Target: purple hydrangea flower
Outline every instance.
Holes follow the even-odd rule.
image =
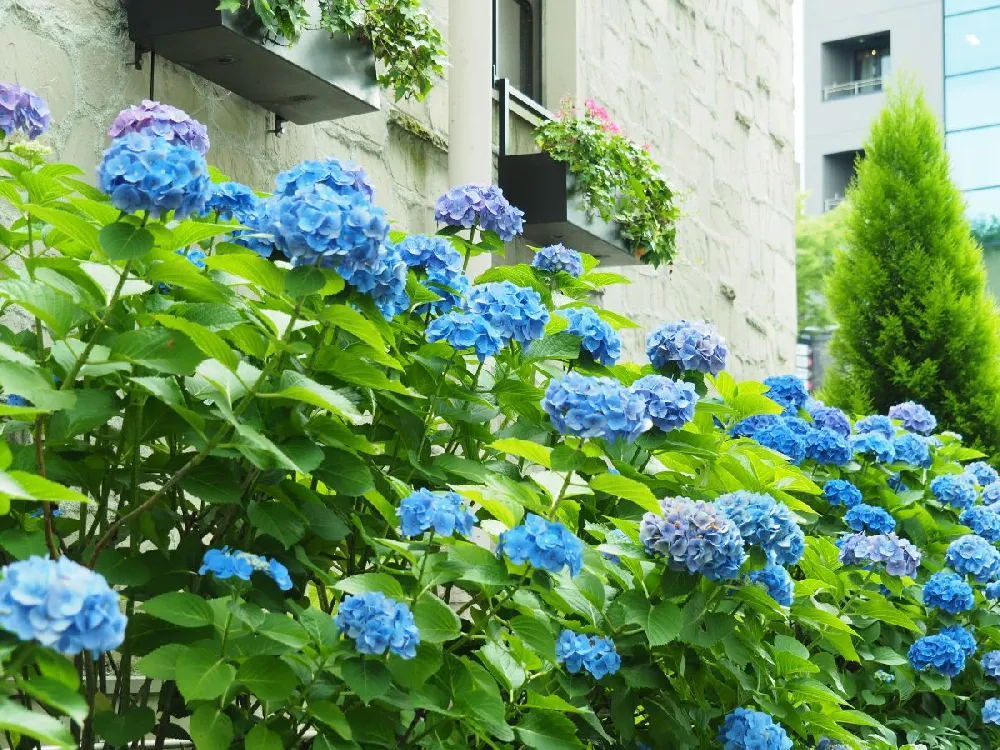
[[[577,674],[582,668],[598,680],[607,675],[616,673],[620,667],[621,661],[614,644],[610,639],[596,636],[591,636],[564,629],[556,643],[556,661],[565,665],[568,673]]]
[[[944,675],[952,677],[957,676],[964,669],[966,657],[958,644],[953,640],[940,633],[918,639],[909,649],[908,658],[914,669],[918,671],[932,670]]]
[[[908,401],[889,408],[888,416],[892,419],[899,421],[906,430],[923,435],[927,435],[933,432],[937,425],[937,421],[933,414],[925,407],[912,401]]]
[[[357,651],[362,654],[383,654],[387,650],[406,660],[416,657],[416,647],[420,640],[420,634],[408,605],[387,597],[382,592],[367,592],[346,597],[341,604],[333,620],[339,631],[354,640]]]
[[[660,500],[661,514],[646,512],[640,524],[640,540],[649,554],[665,557],[671,569],[701,574],[715,581],[735,579],[746,557],[743,540],[738,527],[724,512],[712,504],[683,497],[668,497]]]
[[[462,312],[455,310],[431,321],[426,330],[426,335],[428,342],[446,341],[455,349],[460,351],[473,348],[481,363],[488,357],[496,355],[504,346],[504,341],[490,324],[482,315]]]
[[[352,203],[356,201],[370,204],[374,202],[374,189],[364,169],[351,161],[329,158],[321,161],[307,160],[277,175],[275,197],[292,197],[302,191],[308,191],[317,185],[322,185]]]
[[[827,429],[845,438],[849,437],[851,433],[851,424],[849,419],[843,411],[834,407],[829,407],[821,402],[810,399],[806,404],[805,408],[812,418],[814,426],[821,429]]]
[[[569,321],[569,326],[566,332],[582,338],[581,346],[591,357],[595,361],[606,366],[612,366],[617,362],[621,352],[621,340],[618,334],[612,326],[601,318],[591,307],[584,306],[560,310],[556,313]]]
[[[127,108],[118,115],[107,134],[114,139],[133,133],[137,133],[166,140],[170,144],[182,145],[192,149],[204,156],[209,149],[210,143],[206,127],[178,108],[145,99],[141,104]]]
[[[968,508],[975,504],[977,497],[977,493],[972,479],[968,475],[946,474],[934,478],[930,485],[930,489],[939,502],[961,510]]]
[[[662,369],[672,366],[682,371],[695,371],[717,375],[725,369],[728,352],[725,342],[714,327],[703,321],[680,320],[659,326],[648,336],[646,344],[647,355],[655,368]]]
[[[722,744],[723,750],[791,750],[793,745],[784,728],[773,720],[768,714],[744,708],[738,708],[726,716],[724,724],[717,739]]]
[[[222,580],[234,577],[249,581],[253,572],[262,572],[273,580],[281,590],[286,591],[294,587],[286,566],[276,560],[238,550],[231,550],[227,546],[220,549],[210,549],[205,553],[199,575],[211,573],[217,578]]]
[[[768,554],[769,559],[783,565],[799,563],[804,553],[805,543],[804,534],[787,506],[767,494],[758,494],[740,490],[733,493],[723,495],[715,500],[714,505],[737,525],[744,543],[758,545]]]
[[[845,515],[844,520],[851,529],[857,532],[870,532],[878,534],[886,534],[895,531],[896,525],[895,519],[882,508],[865,504],[859,504],[850,508]]]
[[[501,337],[507,340],[513,340],[525,345],[542,336],[550,318],[549,311],[542,303],[540,295],[533,289],[517,286],[508,281],[503,281],[473,286],[469,294],[466,305],[467,312],[480,314],[492,325]]]
[[[794,375],[770,376],[764,380],[764,384],[768,386],[768,390],[765,394],[768,398],[784,408],[786,413],[793,415],[798,413],[799,409],[804,406],[809,397],[803,381]]]
[[[533,567],[558,574],[564,567],[568,567],[571,576],[576,576],[581,571],[583,562],[583,542],[561,523],[549,521],[530,512],[525,518],[524,523],[501,534],[497,549],[497,555],[506,555],[515,566],[529,561]]]
[[[748,577],[751,582],[763,585],[771,597],[779,604],[783,606],[791,606],[794,598],[794,582],[786,569],[780,565],[770,562],[763,568],[751,572]]]
[[[47,102],[30,90],[13,83],[0,82],[0,137],[10,138],[17,130],[22,132],[32,141],[49,130],[52,122]]]
[[[847,480],[836,479],[827,481],[824,485],[823,491],[823,495],[832,506],[843,506],[850,508],[855,506],[862,502],[862,493],[857,487]]]
[[[975,534],[967,534],[950,543],[946,553],[946,563],[954,570],[962,575],[972,575],[978,582],[985,583],[995,581],[1000,570],[1000,552],[984,538]]]
[[[890,575],[914,577],[921,560],[921,552],[908,541],[899,537],[894,533],[870,536],[859,533],[847,535],[839,540],[836,545],[840,548],[839,560],[846,565],[863,565],[884,563],[887,571]]]
[[[939,571],[931,576],[924,585],[922,592],[922,596],[925,606],[938,608],[953,615],[970,610],[974,604],[974,595],[971,587],[964,578],[951,571]]]
[[[642,396],[632,392],[617,381],[606,377],[588,377],[571,370],[563,378],[551,380],[541,403],[543,409],[549,416],[555,429],[562,434],[586,438],[601,438],[611,442],[622,440],[632,442],[652,425],[646,414],[646,402]]]
[[[698,399],[694,384],[680,380],[674,380],[658,375],[647,375],[632,384],[631,391],[641,396],[646,401],[646,414],[654,426],[665,432],[681,428],[685,424],[693,420]]]
[[[561,244],[557,244],[540,249],[532,259],[531,266],[537,270],[552,273],[565,272],[576,278],[580,277],[584,271],[582,257],[577,251],[567,248]]]
[[[470,537],[478,518],[469,509],[463,498],[457,492],[432,492],[427,489],[419,489],[403,499],[397,511],[403,535],[409,537],[419,536],[432,527],[436,535],[443,536],[451,536],[457,531],[460,535]]]
[[[435,208],[435,220],[440,224],[468,228],[477,227],[484,231],[494,231],[505,243],[523,232],[523,211],[511,205],[505,198],[501,189],[494,185],[469,185],[453,188],[439,198]]]

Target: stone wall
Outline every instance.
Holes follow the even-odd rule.
[[[795,171],[792,144],[792,24],[790,0],[549,0],[548,32],[561,31],[557,14],[572,6],[575,18],[577,58],[572,60],[545,58],[547,81],[575,80],[576,94],[601,100],[636,140],[650,143],[671,181],[684,195],[685,216],[678,230],[680,255],[673,269],[630,268],[624,271],[636,283],[608,290],[603,304],[630,315],[647,329],[662,320],[681,317],[710,319],[720,327],[733,350],[732,371],[747,378],[794,368],[795,324],[794,231]],[[305,158],[332,156],[356,160],[369,171],[377,190],[377,198],[402,229],[433,231],[433,200],[447,188],[448,92],[444,82],[422,103],[395,104],[385,97],[380,112],[307,127],[288,125],[281,139],[267,133],[272,117],[259,108],[167,62],[157,62],[155,97],[185,110],[208,126],[213,143],[208,160],[228,175],[261,190],[270,190],[275,173]],[[59,158],[92,170],[106,144],[105,129],[121,109],[149,95],[149,69],[136,71],[119,0],[0,0],[0,78],[29,86],[49,101],[56,124],[50,138]],[[447,0],[425,0],[447,39]],[[513,142],[521,147],[530,142],[527,123],[520,122]],[[640,357],[642,333],[629,335],[629,354]],[[552,107],[560,95],[548,86],[545,103]]]

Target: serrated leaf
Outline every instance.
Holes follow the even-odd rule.
[[[461,622],[455,613],[448,605],[432,594],[426,594],[417,601],[413,609],[414,619],[420,633],[420,642],[437,643],[442,643],[458,637],[461,633]]]
[[[344,662],[341,668],[343,680],[366,705],[374,699],[383,695],[387,692],[391,684],[391,676],[385,665],[378,661],[371,659],[352,658]]]
[[[201,705],[190,718],[190,734],[198,750],[229,750],[234,734],[232,722],[228,716],[213,705]]]
[[[177,686],[187,701],[212,700],[224,694],[234,682],[236,669],[215,653],[204,649],[188,648],[177,660],[175,678]]]
[[[333,587],[350,595],[373,592],[380,592],[391,598],[399,600],[405,599],[405,595],[399,582],[390,575],[383,573],[365,573],[342,579],[335,584]]]
[[[620,475],[605,473],[593,477],[590,482],[590,488],[634,503],[644,510],[658,514],[662,512],[658,502],[648,487],[639,482]]]
[[[290,698],[298,683],[295,673],[285,662],[274,656],[253,656],[241,665],[236,674],[236,680],[243,684],[262,701],[277,701]]]
[[[502,452],[525,458],[547,468],[551,468],[551,460],[552,448],[531,441],[512,438],[506,438],[494,442],[487,447]]]
[[[152,233],[146,229],[127,222],[117,222],[104,226],[98,233],[99,244],[109,259],[115,261],[135,260],[142,257],[152,250],[155,244],[155,239]]]
[[[170,592],[156,597],[144,603],[143,610],[147,613],[157,618],[178,626],[192,628],[214,624],[215,618],[210,604],[205,600],[193,594],[182,592]]]
[[[651,647],[666,645],[675,639],[679,634],[683,625],[683,619],[681,610],[677,605],[670,602],[663,602],[652,607],[649,612],[646,630],[647,639]]]

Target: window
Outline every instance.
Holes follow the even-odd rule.
[[[997,6],[1000,6],[1000,2],[996,0],[945,0],[945,15],[950,15],[985,9]]]
[[[821,51],[823,99],[829,100],[881,92],[883,88],[883,79],[889,74],[890,58],[890,37],[888,31],[824,43]]]
[[[541,0],[494,0],[494,73],[496,78],[506,78],[522,93],[536,101],[541,101],[541,35],[542,29]]]
[[[945,75],[950,76],[1000,67],[1000,6],[994,9],[945,18]]]
[[[958,76],[948,79],[945,89],[945,105],[947,116],[947,126],[949,131],[956,131],[993,125],[1000,122],[1000,96],[996,96],[1000,89],[1000,70],[993,70]]]
[[[947,147],[951,161],[952,178],[961,190],[973,190],[990,187],[1000,186],[1000,126],[950,133],[947,137]]]
[[[883,67],[888,72],[889,51],[886,47],[882,49],[872,48],[866,48],[855,52],[855,81],[866,81],[883,77]]]

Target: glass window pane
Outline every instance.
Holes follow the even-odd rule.
[[[962,190],[969,190],[986,187],[1000,186],[1000,126],[948,134],[947,139],[947,148],[950,156],[952,177]]]
[[[516,88],[522,89],[521,63],[522,59],[522,32],[521,28],[522,10],[520,3],[515,0],[500,0],[499,5],[497,51],[498,58],[497,65],[498,69],[497,74],[499,78],[508,78]]]
[[[951,75],[1000,67],[1000,7],[994,9],[945,18],[945,75]]]
[[[948,15],[994,7],[1000,5],[996,0],[945,0],[945,14]]]
[[[975,73],[946,79],[945,84],[945,103],[946,129],[950,131],[1000,124],[1000,70]]]
[[[1000,187],[991,189],[971,191],[964,194],[966,204],[966,215],[973,224],[988,223],[995,219],[1000,220]]]

